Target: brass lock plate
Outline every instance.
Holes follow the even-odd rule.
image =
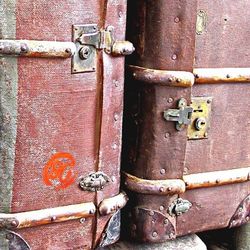
[[[210,127],[211,108],[212,102],[212,97],[192,97],[190,106],[193,108],[193,111],[190,124],[188,127],[188,139],[192,140],[199,139],[204,139],[208,138],[208,131]]]
[[[98,35],[99,33],[98,28],[96,24],[90,24],[88,25],[73,25],[73,42],[75,43],[76,47],[76,53],[73,55],[72,60],[72,73],[75,74],[75,73],[94,72],[96,69],[97,52],[96,49],[95,44],[98,43]],[[84,37],[86,41],[84,44],[81,40],[83,36]]]

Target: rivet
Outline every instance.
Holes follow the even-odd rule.
[[[153,232],[152,235],[153,237],[157,237],[158,233],[157,235],[157,232]]]
[[[137,227],[136,226],[134,223],[132,226],[132,230],[135,231]]]
[[[115,143],[112,144],[112,149],[115,150],[118,148],[118,145]]]
[[[211,100],[209,98],[207,101],[207,104],[210,104],[211,102]]]
[[[160,187],[159,190],[160,192],[164,192],[164,188],[162,187]]]
[[[116,112],[114,115],[114,119],[116,122],[119,118],[119,116]]]
[[[243,210],[243,208],[241,206],[239,209],[239,212],[242,212]]]
[[[89,214],[94,214],[95,212],[94,208],[93,210],[92,208],[89,212]]]
[[[216,181],[217,184],[221,182],[220,181],[218,178]]]
[[[193,75],[196,77],[194,78],[197,78],[198,80],[199,76],[198,74]]]
[[[115,87],[118,87],[119,85],[119,81],[117,80],[112,81],[114,82]]]
[[[226,78],[230,78],[230,75],[228,74],[227,73]]]
[[[176,80],[177,83],[180,83],[181,81],[180,77],[179,79],[178,77]]]
[[[121,17],[122,17],[122,11],[119,11],[118,16]]]
[[[166,170],[165,169],[161,169],[160,172],[162,175],[166,173]]]
[[[168,98],[168,103],[172,103],[174,101],[173,98],[169,97],[171,98]]]
[[[56,220],[57,219],[56,216],[52,216],[51,219],[52,222]]]
[[[112,176],[111,179],[112,182],[115,182],[115,176]]]
[[[176,23],[180,22],[180,21],[179,17],[175,17],[174,22]]]
[[[249,216],[247,216],[246,219],[247,223],[249,220]]]
[[[168,133],[165,133],[165,138],[169,138],[170,137],[170,133],[166,132]]]
[[[91,51],[90,47],[86,46],[82,47],[79,51],[79,55],[80,59],[84,60],[88,59],[91,53]]]
[[[175,54],[173,54],[172,57],[173,60],[176,60],[177,59],[177,55]]]
[[[168,191],[172,191],[172,188],[170,187],[167,188]]]
[[[206,131],[204,134],[204,137],[207,137],[208,135],[208,133]]]
[[[160,206],[159,210],[162,211],[164,210],[164,206]]]
[[[22,52],[26,52],[27,51],[27,47],[25,45],[21,45],[20,49]]]
[[[16,220],[12,220],[11,223],[12,228],[13,227],[17,227],[18,226],[18,222]]]
[[[174,236],[174,234],[172,233],[170,233],[170,237],[173,238]]]
[[[64,51],[67,53],[71,53],[71,49],[69,48],[68,48]]]
[[[169,82],[173,82],[174,79],[171,77],[169,78],[168,79]]]
[[[168,219],[165,219],[164,222],[164,224],[168,224]]]
[[[152,212],[151,210],[149,213],[150,216],[153,216],[154,214],[153,210]]]
[[[81,225],[82,224],[86,221],[86,218],[81,218],[80,221]]]

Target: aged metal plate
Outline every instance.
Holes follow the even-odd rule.
[[[190,125],[188,127],[188,139],[203,139],[208,138],[208,131],[210,127],[211,108],[212,102],[212,97],[192,97],[191,102],[191,106],[193,109],[193,111]]]
[[[231,219],[229,224],[229,228],[234,227],[240,226],[248,222],[250,218],[250,193],[242,202],[239,206],[235,212],[235,213]]]
[[[120,222],[121,212],[119,211],[117,211],[111,218],[108,223],[102,235],[99,247],[104,247],[113,244],[117,241],[119,240],[120,234],[120,230],[121,230],[120,226],[121,226]]]
[[[91,24],[87,25],[73,25],[72,30],[73,28],[73,42],[75,42],[76,46],[76,52],[72,58],[72,73],[92,72],[96,70],[96,61],[97,53],[96,48],[92,45],[82,45],[79,41],[80,36],[83,34],[91,34],[95,35],[98,32],[96,24]]]
[[[175,228],[174,226],[168,218],[163,213],[150,209],[140,207],[136,207],[133,212],[133,223],[135,223],[131,225],[131,233],[134,238],[140,239],[140,241],[147,242],[163,242],[167,240],[174,239],[176,235]]]
[[[203,10],[198,10],[197,17],[196,29],[196,33],[197,35],[201,35],[204,31],[205,33],[207,22],[207,13]]]

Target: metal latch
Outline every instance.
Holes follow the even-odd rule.
[[[191,119],[193,111],[193,108],[189,106],[187,106],[187,101],[183,98],[181,98],[178,102],[178,109],[169,109],[165,111],[164,112],[164,116],[165,120],[170,121],[176,122],[176,128],[179,132],[180,131],[185,127],[183,126],[188,125],[191,123]]]
[[[115,38],[114,26],[109,26],[105,29],[98,30],[97,24],[91,24],[89,25],[73,25],[73,39],[75,43],[77,48],[77,52],[74,56],[72,62],[72,72],[75,73],[93,71],[95,71],[96,63],[97,50],[103,49],[106,53],[116,56],[123,55],[123,56],[132,54],[135,49],[132,43],[128,41],[117,41]]]
[[[124,56],[133,53],[134,49],[133,44],[127,41],[119,41],[115,39],[114,28],[115,27],[109,26],[105,29],[98,29],[96,24],[89,24],[85,25],[73,25],[73,42],[46,41],[26,40],[0,40],[0,57],[9,56],[35,57],[56,58],[72,58],[72,73],[79,73],[95,71],[97,59],[97,50],[103,50],[107,53],[113,56]]]
[[[102,190],[111,180],[110,179],[105,173],[99,171],[97,172],[93,172],[84,177],[81,177],[80,180],[79,184],[81,189],[85,191],[95,192],[98,191]]]
[[[192,206],[192,204],[187,200],[181,199],[183,198],[179,198],[173,202],[169,207],[168,209],[168,213],[172,216],[179,216],[183,214],[184,213],[188,212]]]

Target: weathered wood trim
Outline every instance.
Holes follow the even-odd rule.
[[[245,168],[235,169],[230,170],[201,173],[196,174],[184,175],[182,179],[155,180],[148,180],[136,177],[127,173],[123,173],[125,179],[124,182],[126,187],[130,190],[138,193],[147,194],[166,195],[175,194],[179,194],[183,193],[187,190],[202,188],[213,187],[237,183],[242,183],[250,180],[250,167]]]
[[[195,84],[202,84],[231,83],[249,83],[250,81],[250,68],[197,68],[193,71],[195,78]]]
[[[192,189],[208,187],[212,187],[230,184],[239,183],[245,182],[250,180],[250,167],[246,167],[248,168],[231,169],[233,170],[217,171],[204,173],[192,174],[184,176],[183,177],[187,189]]]
[[[185,192],[185,190],[186,190],[184,181],[180,179],[159,180],[148,180],[139,178],[124,172],[125,182],[124,182],[126,187],[130,190],[139,193],[147,194],[166,195],[180,194]]]
[[[34,57],[57,58],[68,58],[72,56],[75,52],[76,50],[76,45],[72,42],[65,42],[47,41],[25,40],[0,40],[0,55],[3,56],[5,55],[10,56],[17,56]]]
[[[189,72],[181,71],[172,71],[162,70],[150,69],[137,66],[129,65],[128,68],[129,70],[132,74],[134,79],[140,81],[150,84],[157,84],[166,86],[179,87],[191,87],[194,83],[195,79],[193,74]]]
[[[116,212],[121,209],[126,205],[128,200],[129,200],[127,195],[125,192],[121,192],[121,193],[111,198],[104,199],[100,204],[99,207],[99,211],[100,215],[108,215]]]
[[[0,228],[16,228],[18,229],[43,225],[54,223],[62,222],[79,219],[89,217],[94,217],[96,212],[96,208],[94,203],[91,202],[79,204],[60,207],[55,208],[51,208],[40,210],[17,213],[9,214],[0,213]]]
[[[193,70],[193,73],[182,71],[177,71],[159,70],[147,68],[139,67],[140,66],[129,65],[128,68],[131,73],[133,78],[144,83],[154,85],[159,85],[177,87],[185,87],[183,88],[191,87],[195,84],[212,84],[221,83],[219,84],[228,83],[250,83],[250,68],[197,68]]]

